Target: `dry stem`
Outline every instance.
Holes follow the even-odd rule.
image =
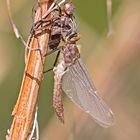
[[[9,140],[27,140],[31,130],[29,129],[31,129],[34,118],[34,114],[37,101],[38,93],[39,93],[40,85],[42,80],[43,70],[45,62],[45,57],[41,58],[39,51],[33,51],[29,50],[28,58],[26,67],[19,96],[18,99],[18,100],[12,113],[13,116],[14,114],[14,118],[11,127],[9,136]],[[42,52],[47,52],[48,43],[49,35],[47,32],[39,37],[37,42],[37,38],[33,38],[30,46],[33,49],[38,47],[38,43],[39,41],[41,53]],[[42,4],[41,3],[35,15],[35,21],[39,20],[42,15],[41,16],[41,11],[43,15],[45,12],[51,4],[52,4],[53,0],[49,0]],[[39,0],[40,3],[44,1],[45,0]]]

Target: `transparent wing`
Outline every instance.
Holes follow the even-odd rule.
[[[97,93],[96,89],[92,83],[88,75],[88,73],[84,65],[79,58],[72,66],[70,66],[66,72],[63,77],[62,83],[62,87],[63,91],[67,94],[69,98],[81,108],[87,113],[91,115],[94,120],[100,125],[104,127],[108,127],[112,125],[113,125],[114,121],[113,113],[109,107],[107,105]]]

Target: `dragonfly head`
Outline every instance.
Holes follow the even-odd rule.
[[[71,3],[65,3],[64,8],[65,13],[68,15],[73,15],[74,11],[75,13],[75,8],[73,4]]]

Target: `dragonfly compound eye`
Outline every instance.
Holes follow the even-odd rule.
[[[71,3],[66,3],[64,6],[64,10],[66,14],[71,15],[75,12],[75,8],[73,4]]]

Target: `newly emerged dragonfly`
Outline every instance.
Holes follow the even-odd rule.
[[[54,69],[55,78],[54,89],[54,107],[57,115],[59,119],[64,123],[63,106],[61,99],[61,90],[63,90],[74,103],[75,103],[82,109],[87,113],[100,125],[104,127],[108,127],[114,124],[114,116],[112,111],[111,110],[99,95],[89,76],[89,75],[85,66],[80,58],[80,55],[76,42],[79,38],[77,33],[75,24],[74,20],[72,20],[70,28],[69,32],[66,33],[68,34],[63,34],[63,32],[62,32],[64,40],[64,45],[60,50],[63,55],[62,59]],[[67,3],[67,7],[68,5],[70,9],[71,8],[72,4]],[[62,30],[66,28],[66,26],[61,26]],[[61,16],[60,19],[62,18]]]

